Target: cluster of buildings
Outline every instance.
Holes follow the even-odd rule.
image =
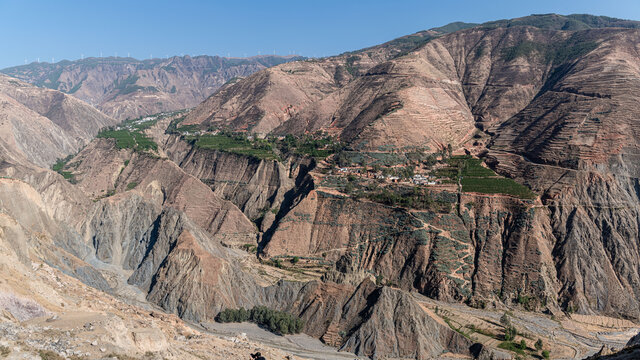
[[[430,176],[426,176],[421,174],[415,174],[411,179],[411,183],[418,185],[436,185],[437,181],[434,177]]]
[[[410,180],[410,182],[416,185],[435,185],[439,183],[436,177],[420,174],[415,174]],[[400,177],[392,175],[385,175],[379,172],[372,175],[374,179],[386,180],[392,182],[400,182]],[[364,170],[344,167],[338,169],[338,172],[348,174],[362,174]],[[370,177],[369,172],[364,172],[366,177]]]
[[[115,127],[115,130],[126,130],[131,131],[134,129],[134,125],[140,125],[150,121],[156,120],[156,116],[150,116],[135,120],[123,126],[119,125]]]

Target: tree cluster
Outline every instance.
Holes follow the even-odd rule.
[[[444,212],[448,212],[450,209],[450,204],[446,203],[446,202],[434,199],[430,192],[426,189],[417,187],[405,188],[394,188],[390,191],[388,186],[379,191],[366,193],[365,195],[369,200],[387,205],[417,209],[424,209]]]
[[[249,321],[267,328],[269,331],[283,335],[288,334],[295,334],[301,332],[304,324],[303,320],[289,313],[270,309],[264,306],[256,306],[249,310],[243,308],[235,309],[225,309],[218,314],[215,320],[222,323],[235,322],[244,322]]]

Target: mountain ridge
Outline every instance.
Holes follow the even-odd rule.
[[[47,63],[34,63],[4,69],[0,72],[36,85],[61,91],[74,96],[96,107],[105,113],[121,120],[168,111],[180,110],[194,106],[230,80],[246,76],[258,70],[281,63],[302,58],[295,56],[283,56],[265,55],[248,58],[228,58],[204,55],[192,57],[188,56],[174,56],[170,58],[139,60],[131,58],[110,57],[104,58],[89,58],[72,61],[65,60],[53,64]]]

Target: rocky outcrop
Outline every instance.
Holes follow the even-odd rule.
[[[212,320],[219,311],[226,307],[235,308],[259,303],[255,295],[260,293],[260,289],[251,278],[246,275],[238,266],[237,260],[246,255],[232,252],[227,249],[221,249],[219,244],[213,243],[202,243],[190,232],[185,230],[180,235],[150,283],[148,299],[169,311],[174,312],[186,319],[197,321]]]
[[[429,317],[407,293],[386,287],[374,291],[367,296],[366,301],[374,304],[361,310],[354,306],[353,302],[361,301],[354,296],[345,306],[347,313],[360,310],[359,315],[351,322],[357,324],[347,332],[348,337],[341,349],[354,352],[361,355],[372,356],[379,354],[385,354],[392,357],[427,359],[433,358],[445,352],[452,352],[458,354],[468,354],[471,343],[465,338],[448,327]],[[376,336],[377,330],[383,328],[388,330],[383,336]]]
[[[410,295],[400,290],[376,286],[369,280],[365,280],[356,286],[344,284],[313,282],[305,284],[301,287],[290,283],[282,282],[273,287],[265,289],[264,303],[271,307],[284,310],[299,315],[305,322],[304,332],[313,336],[321,338],[327,343],[338,347],[342,350],[353,352],[359,355],[374,357],[429,359],[436,357],[444,352],[451,352],[459,354],[469,354],[470,342],[441,321],[436,320],[426,313]],[[286,295],[274,298],[277,293]]]

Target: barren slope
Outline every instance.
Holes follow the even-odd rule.
[[[102,112],[120,120],[192,107],[199,103],[228,81],[246,76],[270,66],[301,58],[292,56],[272,56],[268,55],[249,58],[225,58],[213,56],[180,57],[176,56],[166,59],[137,60],[130,58],[90,58],[74,61],[64,61],[53,64],[45,63],[36,63],[4,69],[4,73],[39,86],[57,90],[71,95],[99,108]]]
[[[116,120],[104,115],[85,103],[74,98],[57,91],[39,88],[4,75],[0,75],[0,126],[2,130],[0,134],[2,145],[6,150],[3,155],[9,158],[20,157],[40,166],[49,166],[58,158],[62,158],[77,151],[94,137],[100,128],[116,124]]]

